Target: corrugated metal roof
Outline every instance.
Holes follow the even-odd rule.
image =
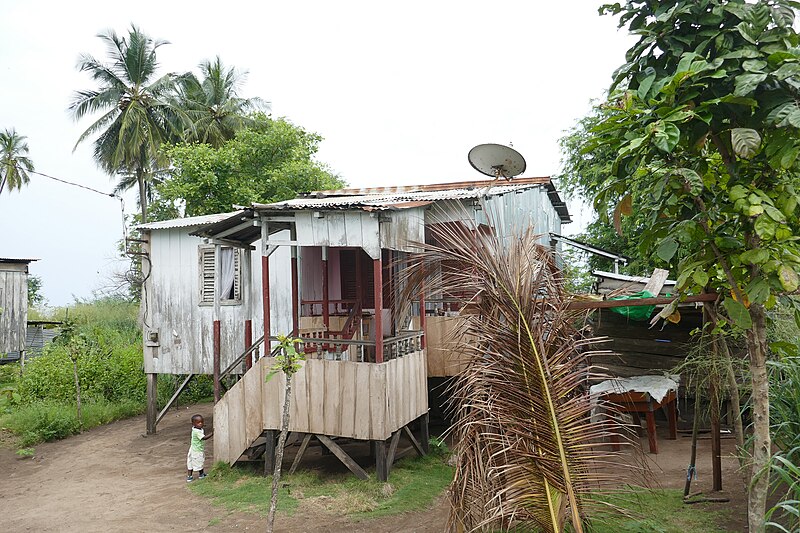
[[[370,210],[382,210],[407,208],[414,206],[419,202],[432,202],[444,200],[455,200],[472,199],[484,196],[494,196],[528,189],[542,185],[542,183],[525,183],[521,184],[491,181],[489,182],[472,182],[482,184],[478,187],[464,187],[433,190],[409,191],[411,192],[378,193],[355,195],[332,195],[338,191],[330,191],[331,196],[299,198],[270,204],[253,204],[254,209],[272,210],[343,209],[360,208]]]
[[[496,179],[490,180],[475,180],[444,183],[411,185],[376,187],[358,188],[331,190],[323,190],[310,193],[307,196],[325,197],[330,196],[355,196],[381,194],[389,194],[419,192],[427,192],[460,189],[482,188],[499,184]],[[505,184],[521,185],[542,184],[546,184],[550,183],[550,177],[529,177],[525,178],[515,178],[510,182],[499,182]]]
[[[40,259],[28,258],[6,258],[0,257],[0,263],[23,263],[27,264],[31,262],[37,261]]]
[[[153,222],[137,225],[135,229],[144,230],[152,230],[176,228],[182,228],[196,226],[201,226],[216,223],[236,215],[243,213],[245,211],[232,211],[234,212],[222,213],[174,219],[163,221]]]

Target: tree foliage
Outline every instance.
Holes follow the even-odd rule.
[[[754,438],[749,508],[751,531],[763,531],[767,475],[760,475],[770,455],[768,393],[766,362],[765,308],[769,309],[788,294],[798,290],[800,263],[797,172],[800,168],[800,105],[800,40],[793,27],[797,2],[779,0],[751,3],[740,0],[633,0],[604,6],[601,11],[621,16],[619,21],[640,39],[627,53],[626,62],[615,72],[611,94],[581,151],[599,159],[612,154],[609,165],[601,170],[607,178],[586,182],[598,206],[617,220],[634,213],[644,222],[639,237],[642,248],[678,269],[677,289],[684,293],[714,290],[722,293],[727,322],[745,330],[751,362]]]
[[[126,37],[120,36],[113,29],[97,35],[107,46],[107,61],[103,62],[88,54],[80,55],[78,69],[89,74],[98,85],[97,89],[77,90],[69,107],[76,121],[87,115],[101,114],[78,138],[77,145],[97,135],[94,145],[94,157],[97,164],[109,175],[122,175],[117,192],[138,184],[141,218],[145,221],[150,182],[153,174],[167,163],[161,149],[162,145],[178,140],[186,123],[186,118],[174,101],[176,75],[168,74],[158,77],[157,49],[169,42],[162,40],[154,40],[132,24]]]
[[[30,179],[28,172],[34,171],[34,165],[28,155],[29,148],[26,141],[26,137],[18,134],[13,127],[0,132],[0,194],[6,186],[9,191],[20,190],[22,186],[27,184]]]
[[[261,113],[251,116],[252,125],[238,132],[234,139],[224,142],[218,149],[206,144],[181,143],[167,151],[174,167],[169,178],[156,187],[161,200],[169,205],[184,203],[186,216],[192,216],[229,211],[233,205],[248,205],[253,202],[269,202],[294,198],[298,192],[342,187],[343,182],[323,165],[314,160],[321,137],[283,119],[273,119]]]
[[[177,97],[178,105],[186,115],[192,126],[185,129],[183,139],[188,142],[199,142],[218,147],[235,136],[235,133],[251,124],[250,114],[268,107],[260,98],[241,98],[238,93],[246,79],[246,72],[240,72],[232,67],[226,68],[218,55],[214,60],[206,60],[200,63],[199,67],[202,79],[190,72],[181,78]]]

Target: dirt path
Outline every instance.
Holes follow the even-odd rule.
[[[191,415],[197,412],[210,419],[210,405],[201,405],[171,413],[160,423],[158,434],[149,437],[143,436],[145,424],[143,416],[111,424],[62,441],[37,445],[35,458],[19,459],[12,449],[0,448],[0,470],[3,474],[0,486],[0,530],[7,532],[66,532],[217,531],[264,531],[265,520],[253,514],[235,513],[210,505],[207,500],[190,492],[185,481],[185,458]],[[429,511],[412,515],[402,515],[380,520],[354,523],[345,517],[333,515],[317,509],[306,511],[302,508],[292,517],[279,515],[276,521],[276,531],[291,533],[314,531],[347,531],[351,533],[392,532],[437,533],[443,531],[447,513],[445,505],[441,502]]]
[[[139,417],[101,427],[62,441],[37,445],[35,458],[20,459],[11,448],[0,447],[0,471],[3,475],[0,485],[0,529],[4,532],[64,532],[217,531],[263,531],[266,520],[253,514],[227,511],[190,492],[185,483],[184,459],[192,413],[198,412],[210,419],[211,405],[203,405],[171,412],[161,423],[157,435],[144,437],[144,417]],[[444,530],[447,513],[446,503],[441,501],[425,512],[400,515],[379,520],[357,522],[302,502],[300,510],[292,516],[278,515],[275,531],[291,533],[315,531],[359,533],[438,533]],[[689,451],[689,438],[670,441],[660,434],[658,455],[648,455],[657,485],[663,488],[682,488]],[[727,515],[727,531],[744,531],[746,522],[744,495],[736,471],[737,463],[732,454],[734,441],[727,439],[723,441],[724,495],[732,498],[729,504],[706,504],[708,509],[723,509]],[[710,440],[700,440],[698,468],[700,479],[692,485],[693,490],[710,490]],[[213,438],[208,452],[213,455]]]

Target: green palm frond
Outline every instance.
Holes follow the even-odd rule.
[[[0,132],[0,194],[6,186],[9,191],[20,190],[23,185],[27,185],[30,180],[28,173],[34,171],[34,166],[32,160],[28,157],[29,148],[26,141],[26,137],[19,134],[12,128]]]
[[[405,281],[411,296],[424,284],[428,293],[461,294],[470,300],[464,311],[459,347],[468,363],[451,387],[455,421],[452,431],[456,443],[456,473],[451,492],[451,526],[468,530],[504,528],[516,523],[547,532],[562,531],[567,521],[576,533],[585,530],[587,495],[611,481],[601,463],[615,464],[615,454],[596,448],[604,439],[619,431],[604,424],[590,423],[589,379],[592,371],[588,358],[595,339],[583,339],[575,324],[581,323],[582,312],[568,310],[569,299],[551,250],[539,244],[539,238],[531,229],[505,236],[472,224],[466,212],[455,221],[432,225],[436,245],[420,245],[426,251],[414,257]],[[627,434],[618,436],[624,441],[631,442]]]

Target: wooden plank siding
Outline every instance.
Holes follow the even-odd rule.
[[[424,351],[419,351],[381,364],[309,359],[303,363],[303,368],[293,377],[290,422],[290,431],[364,440],[386,440],[397,430],[427,412],[428,408]],[[263,380],[275,361],[271,358],[263,358],[214,406],[215,461],[236,462],[253,441],[265,430],[280,430],[285,379],[281,373],[268,381]],[[260,420],[261,427],[257,428],[255,420]]]
[[[439,316],[428,316],[426,322],[427,377],[447,377],[456,375],[465,367],[466,363],[456,346],[459,341],[459,330],[463,323],[463,318],[458,316],[453,317]]]
[[[28,303],[27,298],[27,264],[1,264],[0,269],[0,354],[23,351],[25,347]]]
[[[599,310],[595,315],[593,327],[595,336],[607,337],[611,340],[598,345],[598,349],[609,350],[615,353],[607,355],[593,355],[591,359],[592,364],[605,368],[613,375],[623,377],[647,374],[660,374],[677,366],[683,362],[691,349],[693,341],[690,334],[692,330],[701,326],[702,314],[699,309],[682,307],[680,310],[682,319],[678,324],[667,323],[660,327],[649,328],[649,322],[637,322],[606,309]]]

